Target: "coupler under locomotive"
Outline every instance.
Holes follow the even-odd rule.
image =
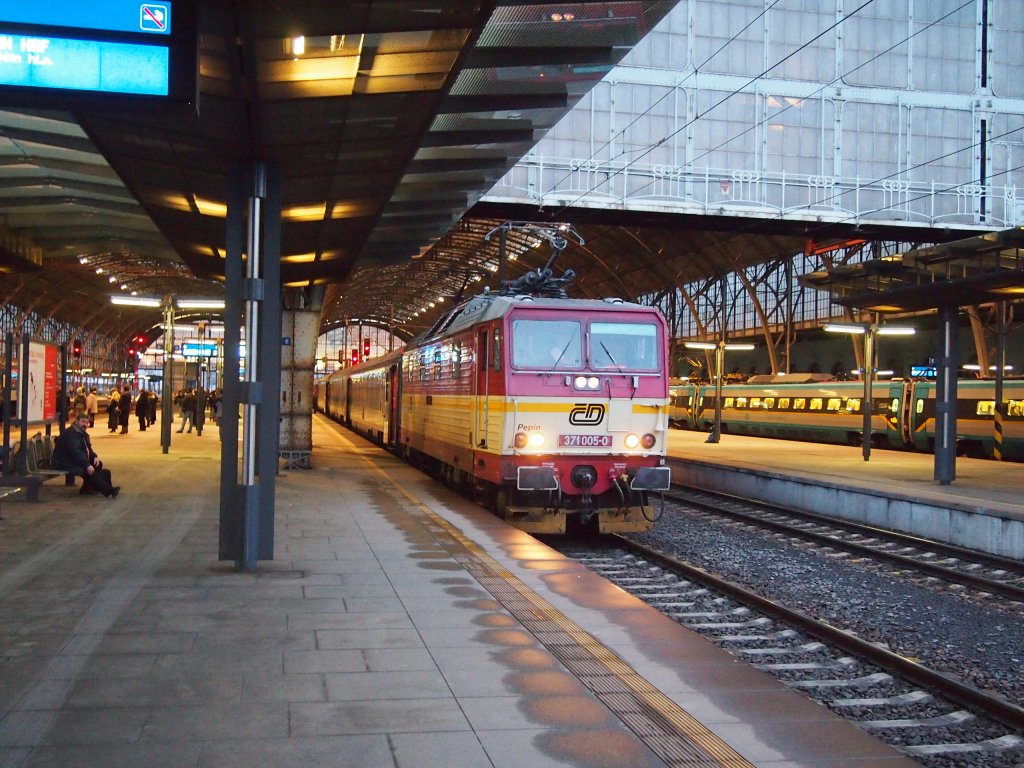
[[[507,477],[495,503],[496,511],[514,526],[531,533],[550,534],[564,534],[571,520],[582,530],[594,530],[600,533],[636,533],[651,530],[660,516],[664,503],[663,493],[670,488],[671,472],[667,466],[628,467],[618,462],[583,462],[564,467],[549,465],[515,467],[515,476]]]

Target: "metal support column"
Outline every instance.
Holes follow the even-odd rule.
[[[175,317],[173,297],[168,295],[164,303],[164,355],[162,375],[163,379],[163,396],[161,402],[161,447],[164,454],[168,454],[171,443],[171,439],[173,415],[173,361],[174,339],[174,323]]]
[[[226,259],[225,266],[225,315],[222,396],[222,416],[219,422],[221,445],[220,521],[219,536],[219,560],[233,560],[240,565],[242,560],[244,528],[243,500],[238,494],[238,455],[239,409],[241,394],[239,357],[240,353],[242,317],[242,284],[243,252],[245,245],[245,211],[248,170],[236,169],[229,177],[228,199],[225,240]]]
[[[59,420],[59,435],[64,433],[68,419],[68,412],[70,404],[67,394],[68,390],[68,376],[67,378],[68,365],[67,344],[63,342],[60,346],[61,373],[60,386],[58,401],[57,417]]]
[[[862,370],[862,375],[864,386],[861,408],[863,416],[862,427],[862,454],[864,461],[870,461],[872,442],[873,382],[875,371],[875,341],[876,327],[873,323],[866,331],[864,335],[864,364]]]
[[[29,389],[30,351],[30,337],[26,332],[22,337],[22,351],[19,367],[19,377],[20,391],[19,400],[20,450],[18,468],[21,474],[28,474],[28,456],[27,452],[28,440],[28,415]]]
[[[263,166],[264,178],[264,203],[261,257],[262,281],[264,291],[259,313],[259,380],[262,397],[257,410],[258,430],[256,465],[260,489],[258,559],[269,560],[274,558],[274,515],[276,499],[276,478],[280,465],[280,439],[282,344],[281,320],[282,308],[280,270],[281,217],[282,205],[282,181],[279,169],[275,166]]]
[[[934,479],[942,485],[948,485],[954,481],[956,476],[957,422],[956,418],[958,358],[958,320],[959,308],[955,306],[944,306],[939,308],[938,327],[936,394],[936,416],[934,462]]]
[[[715,351],[715,413],[713,431],[706,441],[710,443],[718,443],[721,438],[721,430],[722,426],[721,421],[722,415],[725,354],[725,343],[723,339],[717,345]]]

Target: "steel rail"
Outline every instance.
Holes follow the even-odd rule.
[[[679,504],[697,507],[713,514],[738,520],[836,549],[897,564],[949,582],[963,584],[988,593],[996,594],[1024,603],[1024,587],[1001,582],[882,550],[866,545],[796,528],[776,521],[766,520],[739,512],[714,506],[698,499],[665,496]],[[991,556],[978,557],[971,551],[907,535],[821,516],[720,493],[695,489],[702,494],[724,498],[732,502],[746,504],[848,531],[883,539],[908,546],[952,555],[952,549],[959,552],[958,559],[969,559],[991,567],[998,567],[1021,573],[1020,564],[1008,561],[997,566],[991,564]]]
[[[1024,730],[1024,709],[1000,698],[994,697],[938,671],[930,669],[848,632],[778,603],[702,569],[616,534],[611,537],[622,548],[636,553],[666,569],[683,575],[688,579],[700,582],[762,612],[799,628],[808,634],[886,669],[898,672],[903,678],[940,692],[949,699],[963,705],[972,707],[1004,725],[1019,731]]]

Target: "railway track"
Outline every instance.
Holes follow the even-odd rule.
[[[926,577],[964,586],[989,595],[996,595],[1016,603],[1024,604],[1024,563],[910,535],[720,493],[682,486],[678,492],[666,495],[666,500],[714,517],[723,517],[825,547],[892,564],[901,569],[917,571]]]
[[[584,547],[576,542],[562,551],[673,618],[789,685],[800,690],[932,768],[987,765],[1002,768],[1024,764],[1024,710],[998,696],[994,696],[782,604],[653,549],[621,537],[612,537],[613,546]]]

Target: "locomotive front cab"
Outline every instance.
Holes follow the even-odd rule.
[[[665,324],[657,310],[634,305],[620,306],[591,302],[572,302],[580,307],[552,309],[529,307],[511,313],[506,324],[508,378],[502,446],[502,482],[508,497],[504,516],[519,527],[536,532],[562,532],[568,516],[577,516],[584,525],[596,523],[598,530],[624,532],[650,530],[655,518],[649,494],[667,490],[671,472],[664,464],[668,426],[667,345]]]

